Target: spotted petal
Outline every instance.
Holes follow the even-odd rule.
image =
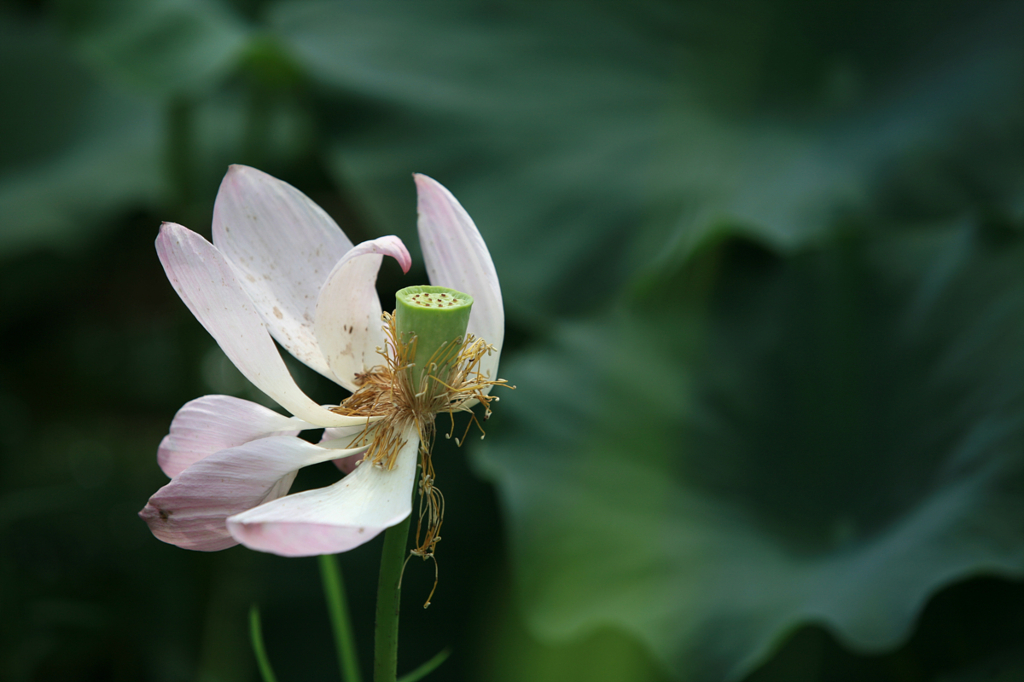
[[[416,468],[419,442],[414,428],[405,433],[406,443],[398,454],[393,470],[384,470],[367,463],[358,466],[355,471],[332,486],[291,495],[229,518],[228,528],[235,539],[250,548],[286,556],[304,556],[347,551],[368,541],[385,529],[402,521],[411,513],[411,497]]]
[[[319,292],[335,264],[353,245],[335,222],[316,204],[294,187],[254,168],[233,164],[223,180],[215,203],[213,219],[213,242],[240,274],[239,281],[274,338],[298,359],[329,378],[334,378],[318,347],[314,327],[314,309]]]
[[[192,313],[213,337],[242,374],[261,390],[297,417],[317,426],[345,426],[365,423],[365,419],[338,415],[318,405],[305,395],[293,380],[249,297],[241,287],[235,272],[224,256],[211,244],[197,234],[180,225],[165,222],[156,241],[158,255],[172,284]]]
[[[411,257],[399,237],[387,236],[361,243],[344,255],[334,268],[320,292],[316,307],[315,333],[320,348],[336,380],[351,391],[355,391],[355,375],[383,362],[376,349],[384,347],[385,338],[382,329],[381,316],[382,310],[375,286],[378,271],[384,255],[394,257],[406,273],[411,266]]]
[[[222,450],[242,445],[248,442],[273,435],[296,436],[300,430],[316,427],[295,418],[287,417],[256,403],[225,395],[209,395],[189,401],[179,410],[172,421],[168,435],[161,441],[158,451],[158,463],[166,475],[173,478],[197,461]]]
[[[424,175],[414,174],[418,195],[418,231],[430,282],[434,285],[447,287],[468,293],[475,298],[467,332],[484,339],[498,350],[482,360],[481,370],[495,380],[504,334],[504,317],[502,296],[495,268],[486,245],[470,216],[450,192],[438,182]]]
[[[215,551],[237,544],[228,531],[224,521],[229,517],[286,494],[299,468],[338,457],[339,451],[322,448],[295,437],[273,436],[215,453],[195,463],[154,494],[140,514],[156,537],[165,542],[189,549]]]

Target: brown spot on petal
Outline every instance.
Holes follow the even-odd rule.
[[[273,309],[274,316],[278,318],[276,319],[283,319],[283,315],[282,313],[276,305]]]

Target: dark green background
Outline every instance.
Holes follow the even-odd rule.
[[[0,680],[248,680],[257,678],[245,628],[249,604],[261,606],[269,653],[281,680],[337,679],[315,559],[285,559],[240,549],[194,554],[156,541],[135,514],[165,480],[155,463],[156,446],[182,403],[215,391],[260,400],[174,295],[151,246],[162,219],[206,233],[219,180],[230,162],[253,165],[294,184],[331,213],[353,241],[397,233],[414,254],[409,276],[385,263],[378,285],[386,308],[399,287],[427,281],[415,237],[414,171],[434,176],[462,200],[489,245],[502,283],[508,327],[500,374],[519,387],[501,397],[485,439],[460,449],[439,438],[435,464],[447,504],[438,593],[424,612],[433,567],[412,563],[406,573],[399,670],[409,670],[447,646],[453,655],[430,679],[447,680],[1009,681],[1024,669],[1024,2],[976,2],[329,2],[237,0],[19,1],[0,8]],[[369,671],[378,540],[340,557],[365,671]],[[301,385],[319,402],[338,402],[342,391],[288,358]],[[338,474],[328,464],[301,472],[296,488],[328,485]]]

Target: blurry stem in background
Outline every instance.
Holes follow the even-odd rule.
[[[404,565],[412,515],[410,514],[404,521],[388,529],[385,533],[378,587],[375,628],[374,682],[397,682],[397,663],[398,629],[402,572]]]
[[[345,682],[361,682],[362,679],[348,611],[342,576],[335,555],[322,555],[318,557],[322,581],[335,640],[335,645],[341,679]]]
[[[451,649],[444,649],[427,661],[411,672],[401,677],[397,682],[417,682],[437,668],[450,656]]]
[[[305,79],[305,67],[299,64],[280,40],[269,34],[257,34],[250,39],[246,48],[240,59],[241,69],[245,76],[247,95],[247,111],[243,137],[240,162],[257,167],[263,167],[268,156],[266,151],[272,128],[272,112],[276,105],[295,100],[297,93],[301,92]]]
[[[264,166],[265,156],[264,152],[270,132],[270,121],[269,110],[273,103],[271,95],[265,87],[257,83],[250,86],[248,94],[248,108],[245,125],[242,152],[242,158],[246,164],[259,168]]]
[[[175,203],[180,206],[187,206],[191,198],[192,141],[194,138],[193,101],[185,95],[179,95],[171,99],[168,106],[167,144],[166,153],[167,169]]]
[[[249,618],[250,622],[250,635],[253,648],[262,681],[265,682],[276,682],[276,677],[272,669],[264,647],[259,612],[258,608],[254,603],[250,608]]]

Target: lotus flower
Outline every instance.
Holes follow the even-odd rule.
[[[232,165],[219,188],[213,214],[213,244],[179,224],[164,223],[155,245],[171,285],[244,376],[293,416],[285,416],[255,403],[224,395],[209,395],[191,401],[179,410],[158,450],[158,464],[171,479],[139,513],[160,540],[185,548],[212,552],[238,544],[287,557],[343,552],[361,544],[410,515],[424,420],[390,420],[388,415],[314,403],[294,382],[273,340],[301,361],[349,391],[369,390],[366,377],[392,376],[378,351],[395,348],[395,339],[388,339],[374,282],[384,256],[391,256],[408,273],[412,258],[398,236],[386,236],[353,245],[338,226],[319,206],[293,187],[254,168]],[[477,402],[489,403],[504,333],[504,314],[498,279],[486,245],[466,211],[444,187],[424,175],[414,175],[418,196],[418,230],[430,284],[460,290],[475,298],[466,338],[477,337],[459,380],[462,392],[451,395],[443,410],[467,409]],[[299,468],[332,459],[348,474],[329,487],[287,495]],[[301,430],[325,428],[319,445],[296,436]],[[376,447],[375,466],[353,466]]]

